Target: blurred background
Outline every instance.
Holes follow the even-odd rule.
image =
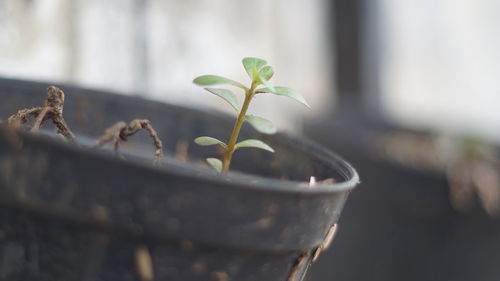
[[[190,83],[194,77],[204,74],[218,74],[242,81],[248,80],[241,64],[241,57],[250,56],[265,58],[276,70],[273,84],[289,86],[302,93],[311,105],[311,111],[291,101],[270,96],[257,99],[251,110],[276,122],[279,129],[307,136],[331,148],[354,164],[364,181],[353,194],[340,221],[339,233],[331,248],[311,269],[308,281],[347,280],[498,280],[500,255],[500,170],[498,145],[500,141],[500,35],[500,2],[495,0],[470,1],[466,0],[308,0],[182,0],[0,0],[0,77],[63,83],[116,91],[184,105],[230,111],[226,104]]]
[[[318,0],[305,4],[299,0],[256,1],[204,0],[112,0],[108,1],[90,0],[0,0],[0,76],[70,83],[89,87],[119,91],[128,94],[137,94],[164,101],[194,106],[217,107],[228,112],[232,110],[222,101],[192,84],[192,80],[201,74],[217,74],[247,83],[249,82],[241,62],[242,57],[252,56],[266,59],[277,70],[273,80],[276,85],[282,84],[302,92],[318,113],[334,91],[330,47],[331,42],[326,31],[328,26],[327,2]],[[308,114],[300,105],[290,102],[277,113],[272,99],[263,98],[256,101],[253,111],[273,118],[285,130],[299,130],[302,115]],[[288,121],[295,116],[295,122]]]

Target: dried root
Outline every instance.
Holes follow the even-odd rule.
[[[103,134],[96,142],[95,147],[99,147],[107,143],[112,143],[114,147],[115,152],[118,153],[119,145],[121,141],[127,141],[127,138],[133,135],[142,129],[146,129],[153,140],[153,143],[156,149],[154,154],[155,158],[154,163],[159,165],[161,157],[163,153],[163,146],[161,141],[156,132],[151,125],[149,120],[143,119],[136,119],[127,124],[122,121],[116,123],[112,126],[105,130]]]
[[[47,89],[47,98],[42,107],[36,107],[28,109],[22,109],[8,118],[7,123],[10,128],[19,129],[28,122],[30,117],[34,118],[30,131],[37,132],[42,124],[50,118],[57,128],[57,133],[69,141],[75,142],[75,136],[68,127],[63,117],[64,100],[65,98],[64,92],[55,86],[49,86]],[[128,124],[124,122],[118,122],[112,126],[105,130],[104,134],[96,141],[95,147],[99,147],[107,143],[112,143],[114,147],[115,152],[118,152],[120,142],[127,141],[127,138],[133,135],[142,129],[147,130],[153,141],[153,143],[156,149],[154,154],[155,158],[155,164],[159,164],[163,151],[163,146],[161,141],[156,132],[151,125],[149,120],[141,119],[135,119]]]
[[[24,109],[20,110],[15,114],[9,117],[7,121],[10,128],[20,128],[23,124],[27,123],[29,117],[34,116],[35,119],[31,127],[31,131],[34,132],[38,131],[40,127],[46,120],[51,119],[57,128],[57,133],[69,141],[75,142],[75,137],[67,125],[63,117],[64,97],[64,92],[55,86],[49,86],[47,89],[47,98],[44,103],[44,107],[37,107],[29,109]]]

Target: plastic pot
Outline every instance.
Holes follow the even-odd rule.
[[[358,182],[356,171],[338,156],[310,142],[281,134],[270,136],[259,136],[249,128],[243,128],[242,137],[262,137],[277,151],[273,154],[249,149],[240,151],[235,156],[233,170],[227,177],[219,176],[209,168],[201,167],[204,158],[216,154],[215,150],[190,144],[195,137],[203,135],[225,138],[232,125],[232,119],[225,116],[136,98],[61,85],[66,94],[65,117],[81,145],[69,144],[54,136],[44,133],[38,134],[16,133],[0,125],[0,280],[149,280],[284,281],[301,280],[314,255],[321,246],[332,226],[336,224],[349,192]],[[129,121],[135,118],[150,119],[163,141],[167,155],[160,167],[154,166],[149,158],[153,151],[146,133],[134,137],[124,150],[125,160],[104,149],[89,149],[87,143],[116,121]],[[19,109],[38,105],[44,101],[46,84],[0,79],[0,118],[4,119]],[[311,188],[307,185],[310,175],[320,179],[334,178],[335,183]],[[183,163],[172,156],[186,145],[190,163]]]

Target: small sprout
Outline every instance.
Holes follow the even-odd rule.
[[[289,97],[309,107],[303,96],[289,88],[278,86],[274,86],[268,81],[274,76],[274,70],[265,60],[257,58],[247,57],[242,60],[243,65],[248,75],[251,80],[251,84],[248,88],[241,83],[224,77],[213,75],[204,75],[196,78],[193,82],[200,86],[229,85],[235,86],[244,90],[245,94],[244,102],[241,106],[233,92],[226,89],[214,88],[204,88],[209,92],[218,96],[230,104],[237,113],[237,118],[228,141],[225,143],[217,139],[210,137],[199,137],[195,139],[195,143],[205,146],[214,145],[220,145],[224,150],[224,154],[222,160],[215,158],[208,158],[207,162],[221,174],[227,172],[230,166],[233,154],[238,148],[258,148],[274,153],[274,149],[267,144],[259,140],[251,139],[238,142],[238,138],[242,125],[246,120],[255,129],[260,133],[269,134],[275,134],[276,128],[272,122],[262,117],[247,114],[248,109],[252,100],[256,94],[261,94],[270,93]],[[265,86],[261,88],[257,87]]]
[[[15,128],[19,128],[28,121],[28,117],[32,116],[36,117],[30,130],[33,132],[37,132],[42,124],[49,119],[56,125],[58,134],[62,136],[69,141],[75,142],[75,137],[67,125],[63,117],[64,100],[65,98],[64,92],[55,86],[49,86],[47,89],[47,97],[44,103],[43,107],[37,107],[29,109],[23,109],[9,117],[7,122],[10,127]]]
[[[244,67],[249,77],[254,81],[256,81],[259,72],[267,63],[265,60],[257,58],[249,57],[245,57],[242,61]]]
[[[127,124],[122,121],[116,123],[107,129],[105,131],[101,137],[95,143],[94,147],[100,147],[107,143],[112,143],[114,148],[115,153],[119,154],[118,153],[119,146],[120,142],[125,141],[131,136],[138,132],[139,130],[144,129],[147,131],[153,140],[153,143],[156,149],[154,155],[155,159],[154,162],[156,165],[160,164],[160,160],[163,153],[163,146],[161,141],[157,133],[151,125],[149,120],[143,119],[136,119]]]

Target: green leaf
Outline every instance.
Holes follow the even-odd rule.
[[[206,136],[202,136],[195,139],[194,142],[199,145],[205,146],[218,145],[222,146],[223,148],[227,148],[227,145],[223,142],[215,138]]]
[[[272,122],[264,118],[258,116],[248,115],[247,114],[246,119],[257,131],[258,131],[265,134],[272,134],[276,133],[277,129],[276,128]]]
[[[247,88],[242,84],[238,82],[221,76],[213,75],[204,75],[198,77],[193,80],[193,84],[194,83],[200,86],[207,86],[216,85],[227,84],[231,85],[247,90]]]
[[[257,77],[254,74],[254,70],[258,72],[268,63],[265,60],[257,58],[251,57],[244,57],[242,61],[244,67],[248,75],[252,80],[253,81],[255,81]]]
[[[292,89],[286,87],[276,86],[275,85],[274,90],[268,87],[266,88],[261,88],[256,90],[256,93],[270,93],[289,97],[301,103],[310,108],[310,107],[302,95]]]
[[[270,66],[265,66],[260,70],[260,74],[265,80],[269,80],[273,77],[274,73],[274,69]]]
[[[237,149],[245,147],[253,148],[257,148],[265,150],[272,152],[274,152],[274,149],[270,147],[270,146],[259,140],[253,139],[249,139],[240,142],[235,145],[235,149]]]
[[[216,158],[207,158],[206,161],[219,173],[221,173],[223,164],[222,165],[222,161]]]
[[[220,97],[230,104],[236,111],[237,112],[241,111],[240,110],[240,106],[238,101],[234,93],[229,90],[225,89],[215,88],[203,88],[206,90]]]
[[[261,73],[259,73],[258,78],[258,82],[265,85],[270,91],[274,93],[276,91],[275,87],[270,84],[263,76]]]

